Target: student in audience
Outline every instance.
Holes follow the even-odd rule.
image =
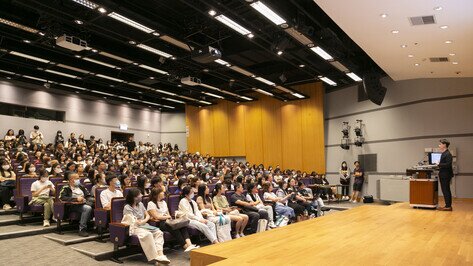
[[[77,144],[78,146],[83,147],[86,145],[85,139],[83,134],[80,134],[78,139]]]
[[[214,192],[213,202],[215,207],[217,211],[221,211],[225,214],[229,216],[230,220],[236,223],[235,226],[235,238],[244,237],[244,229],[245,229],[249,219],[248,215],[239,212],[234,206],[230,208],[230,206],[225,195],[226,188],[223,184],[219,183],[215,185]]]
[[[300,206],[297,202],[296,196],[297,196],[295,191],[289,191],[287,182],[283,181],[280,181],[278,190],[276,192],[277,197],[288,200],[287,201],[287,206],[291,207],[294,211],[296,216],[297,221],[300,221],[302,217],[301,217],[304,213],[305,207],[301,205]]]
[[[284,197],[279,197],[274,193],[272,192],[274,188],[273,187],[271,183],[264,183],[263,185],[263,189],[264,193],[263,196],[264,200],[269,201],[275,202],[275,209],[277,216],[284,216],[290,219],[296,217],[294,211],[291,207],[287,206],[288,200],[292,195],[288,194]]]
[[[357,201],[363,186],[364,180],[364,172],[360,165],[359,161],[355,161],[354,163],[355,167],[353,174],[355,178],[353,185],[353,193],[351,199],[353,203],[356,203]]]
[[[323,211],[327,210],[323,201],[320,197],[316,195],[314,196],[311,189],[306,187],[305,183],[299,180],[298,185],[298,195],[306,200],[311,203],[311,205],[308,211],[315,215],[317,212],[317,216],[321,216],[321,211]]]
[[[196,200],[200,211],[206,219],[214,223],[218,226],[219,222],[223,219],[223,223],[226,224],[230,223],[230,217],[220,212],[220,214],[215,208],[213,202],[210,196],[210,192],[208,186],[205,184],[200,184],[198,188],[198,196]],[[228,234],[230,234],[231,228],[228,228]]]
[[[90,205],[93,205],[90,201],[91,196],[89,192],[85,187],[81,185],[79,177],[77,173],[68,173],[68,184],[64,185],[61,189],[59,199],[64,202],[68,202],[72,203],[69,207],[69,211],[80,212],[81,216],[79,224],[79,236],[86,237],[90,234],[87,233],[87,224],[91,217],[93,209]]]
[[[23,129],[21,129],[18,131],[18,135],[16,137],[17,145],[19,145],[26,146],[28,142],[28,140]]]
[[[13,147],[14,142],[15,144],[16,138],[17,137],[15,137],[13,129],[9,129],[5,135],[4,137],[5,145],[7,145],[11,147]]]
[[[254,233],[257,231],[257,227],[259,219],[264,219],[269,220],[267,211],[263,209],[259,209],[254,206],[258,204],[257,202],[249,202],[243,194],[243,187],[241,183],[235,183],[234,185],[235,189],[235,193],[231,197],[231,204],[238,207],[242,209],[241,212],[249,216],[249,220],[251,232]]]
[[[105,173],[98,173],[95,177],[93,184],[94,184],[92,187],[90,192],[92,197],[95,199],[95,192],[97,188],[100,188],[107,187],[108,182],[107,182]]]
[[[75,136],[75,134],[73,131],[72,134],[71,132],[67,143],[67,147],[72,148],[72,147],[76,147],[78,143],[78,141]]]
[[[176,214],[176,217],[186,217],[190,220],[189,227],[193,228],[203,233],[207,237],[210,242],[214,244],[219,242],[216,235],[216,228],[214,223],[209,221],[204,218],[198,207],[197,203],[193,200],[194,196],[194,192],[190,186],[185,186],[181,193],[181,199],[179,203],[178,214]]]
[[[62,131],[60,130],[58,130],[55,138],[55,146],[58,146],[58,144],[62,144],[62,145],[66,144],[64,142],[64,138],[62,134]]]
[[[351,172],[350,169],[347,164],[346,161],[343,161],[342,163],[339,171],[340,183],[342,186],[342,199],[344,200],[348,200],[349,198],[349,188],[351,176]]]
[[[134,152],[136,148],[136,143],[133,138],[133,136],[130,136],[127,143],[127,149],[129,153]]]
[[[151,180],[151,189],[156,188],[160,188],[164,191],[166,191],[166,188],[161,177],[157,176],[159,177],[156,177],[152,179]]]
[[[53,196],[55,192],[55,188],[54,184],[50,181],[46,171],[42,169],[39,176],[37,181],[33,182],[31,186],[32,199],[29,203],[31,206],[32,204],[39,205],[43,205],[44,209],[43,220],[43,227],[50,227],[50,220],[54,214],[54,203]]]
[[[10,204],[10,200],[13,195],[13,189],[15,188],[16,180],[16,175],[8,161],[4,159],[3,158],[0,162],[1,167],[0,170],[0,194],[1,204],[3,205],[3,209],[5,210],[9,210],[12,208]]]
[[[136,188],[132,188],[126,196],[126,204],[123,211],[124,219],[127,219],[127,216],[136,223],[130,225],[130,235],[136,235],[148,261],[156,261],[156,266],[160,263],[165,264],[169,264],[170,260],[164,255],[163,250],[164,241],[163,232],[158,229],[154,230],[142,227],[145,226],[149,226],[148,223],[150,216],[146,210],[142,202],[142,193]]]
[[[120,181],[122,186],[122,190],[126,187],[130,187],[132,186],[132,182],[130,177],[127,175],[123,174],[121,175],[120,176]]]
[[[21,176],[23,177],[32,178],[37,178],[38,176],[36,172],[36,166],[32,163],[26,163],[25,168],[25,175]]]
[[[263,201],[261,199],[259,195],[259,190],[255,183],[250,183],[247,187],[248,192],[246,196],[247,201],[251,203],[255,203],[257,205],[253,205],[259,210],[260,210],[262,209],[266,211],[268,215],[268,219],[269,221],[268,226],[271,228],[275,228],[276,226],[274,223],[273,207],[269,205],[265,205]]]
[[[102,206],[103,209],[110,210],[111,208],[111,202],[112,198],[119,197],[123,197],[123,194],[121,190],[121,184],[117,177],[113,174],[109,174],[106,179],[106,182],[108,186],[108,188],[102,191],[100,195],[100,199]]]
[[[78,164],[77,165],[77,174],[78,174],[80,178],[85,178],[84,168],[84,164],[80,163]]]
[[[137,186],[140,191],[143,195],[149,195],[150,191],[151,183],[149,179],[145,174],[138,176],[137,181]]]
[[[152,189],[150,195],[150,200],[147,207],[147,210],[150,215],[152,220],[157,222],[158,226],[161,230],[169,232],[176,240],[177,244],[183,247],[185,253],[195,249],[200,247],[191,243],[187,226],[182,227],[178,229],[174,230],[165,222],[169,220],[173,220],[169,212],[167,204],[165,200],[165,195],[164,191],[161,187],[157,187]]]
[[[33,131],[31,131],[30,136],[30,140],[32,144],[37,146],[39,145],[43,145],[43,141],[44,137],[42,133],[42,132],[39,131],[39,126],[35,125]]]

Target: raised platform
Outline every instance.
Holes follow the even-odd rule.
[[[443,212],[410,208],[408,203],[400,203],[388,206],[366,205],[299,223],[234,240],[225,243],[204,247],[191,252],[191,266],[210,265],[347,265],[473,265],[473,200],[468,200],[455,200],[453,206],[454,212]]]

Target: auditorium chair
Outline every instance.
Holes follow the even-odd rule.
[[[209,194],[212,195],[214,189],[216,185],[217,184],[207,184],[207,185],[209,189]]]
[[[108,225],[109,219],[108,220],[109,214],[109,210],[103,209],[102,202],[101,204],[100,196],[103,191],[107,189],[108,188],[102,187],[97,187],[95,190],[95,206],[94,211],[95,223],[99,237],[99,239],[102,239],[103,235],[103,233],[106,229]]]
[[[172,186],[172,185],[168,187],[168,191],[170,195],[176,194],[174,193],[176,192],[178,188],[177,186]]]
[[[135,188],[132,186],[126,186],[123,190],[123,196],[126,197],[129,192],[132,188]]]
[[[70,212],[68,206],[74,203],[66,202],[62,202],[59,198],[60,192],[63,186],[69,184],[66,182],[58,182],[56,185],[56,191],[54,207],[54,215],[57,220],[57,233],[59,234],[63,234],[62,229],[62,221],[65,220],[69,220],[69,222],[75,221],[79,221],[81,216],[81,214],[77,212]]]
[[[43,205],[33,204],[35,205],[28,205],[32,198],[31,185],[38,179],[32,178],[18,178],[17,181],[17,187],[15,197],[15,202],[18,211],[20,215],[20,224],[23,224],[24,220],[23,214],[28,212],[35,213],[43,213],[44,209]],[[52,178],[50,180],[53,184],[62,180],[57,178]]]
[[[180,195],[169,195],[167,201],[167,203],[170,215],[175,218],[175,213],[178,209],[180,200]],[[189,235],[194,236],[199,236],[199,238],[203,236],[198,230],[188,227],[188,229]]]

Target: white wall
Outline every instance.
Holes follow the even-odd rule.
[[[75,132],[77,137],[82,132],[87,139],[91,135],[106,140],[110,139],[112,130],[119,132],[119,124],[128,124],[128,130],[123,132],[135,134],[135,140],[156,143],[162,141],[176,143],[185,148],[185,136],[178,135],[177,131],[185,132],[185,122],[180,121],[185,117],[183,113],[175,114],[162,113],[158,110],[149,108],[134,108],[124,104],[109,104],[106,99],[92,100],[83,98],[79,95],[70,94],[64,95],[55,93],[40,86],[16,82],[14,84],[3,80],[0,84],[0,102],[64,111],[66,112],[66,122],[59,122],[0,115],[0,134],[4,135],[9,128],[14,129],[16,135],[19,129],[24,129],[26,134],[30,132],[34,125],[38,125],[45,136],[46,142],[52,142],[57,130],[62,130],[63,134],[68,136],[70,132]],[[162,140],[162,134],[167,135]]]
[[[161,129],[162,127],[161,136],[161,142],[166,143],[178,144],[181,150],[187,150],[187,142],[185,130],[186,125],[185,122],[185,113],[183,112],[181,113],[162,113],[161,118]]]
[[[345,160],[351,165],[358,158],[358,154],[377,153],[377,173],[370,174],[364,189],[365,194],[377,195],[376,180],[405,172],[405,170],[423,159],[424,148],[437,147],[439,138],[445,136],[457,150],[458,156],[457,161],[458,171],[453,188],[457,196],[463,198],[473,198],[473,165],[470,160],[473,156],[473,121],[470,117],[473,113],[473,78],[437,79],[421,79],[395,82],[387,77],[381,81],[388,90],[382,106],[377,106],[369,101],[357,102],[357,86],[351,87],[327,94],[325,100],[326,159],[328,176],[331,181],[338,183],[338,176],[333,173],[338,171],[341,161]],[[342,135],[341,130],[343,121],[348,121],[352,127],[350,137],[353,142],[355,135],[353,131],[356,119],[362,119],[365,125],[364,132],[366,144],[361,148],[352,145],[348,151],[343,150],[339,146]]]

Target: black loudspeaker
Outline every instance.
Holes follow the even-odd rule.
[[[383,87],[380,81],[380,78],[378,74],[373,72],[367,72],[363,77],[363,85],[365,93],[369,100],[378,105],[381,105],[383,101],[386,94],[387,88]]]

